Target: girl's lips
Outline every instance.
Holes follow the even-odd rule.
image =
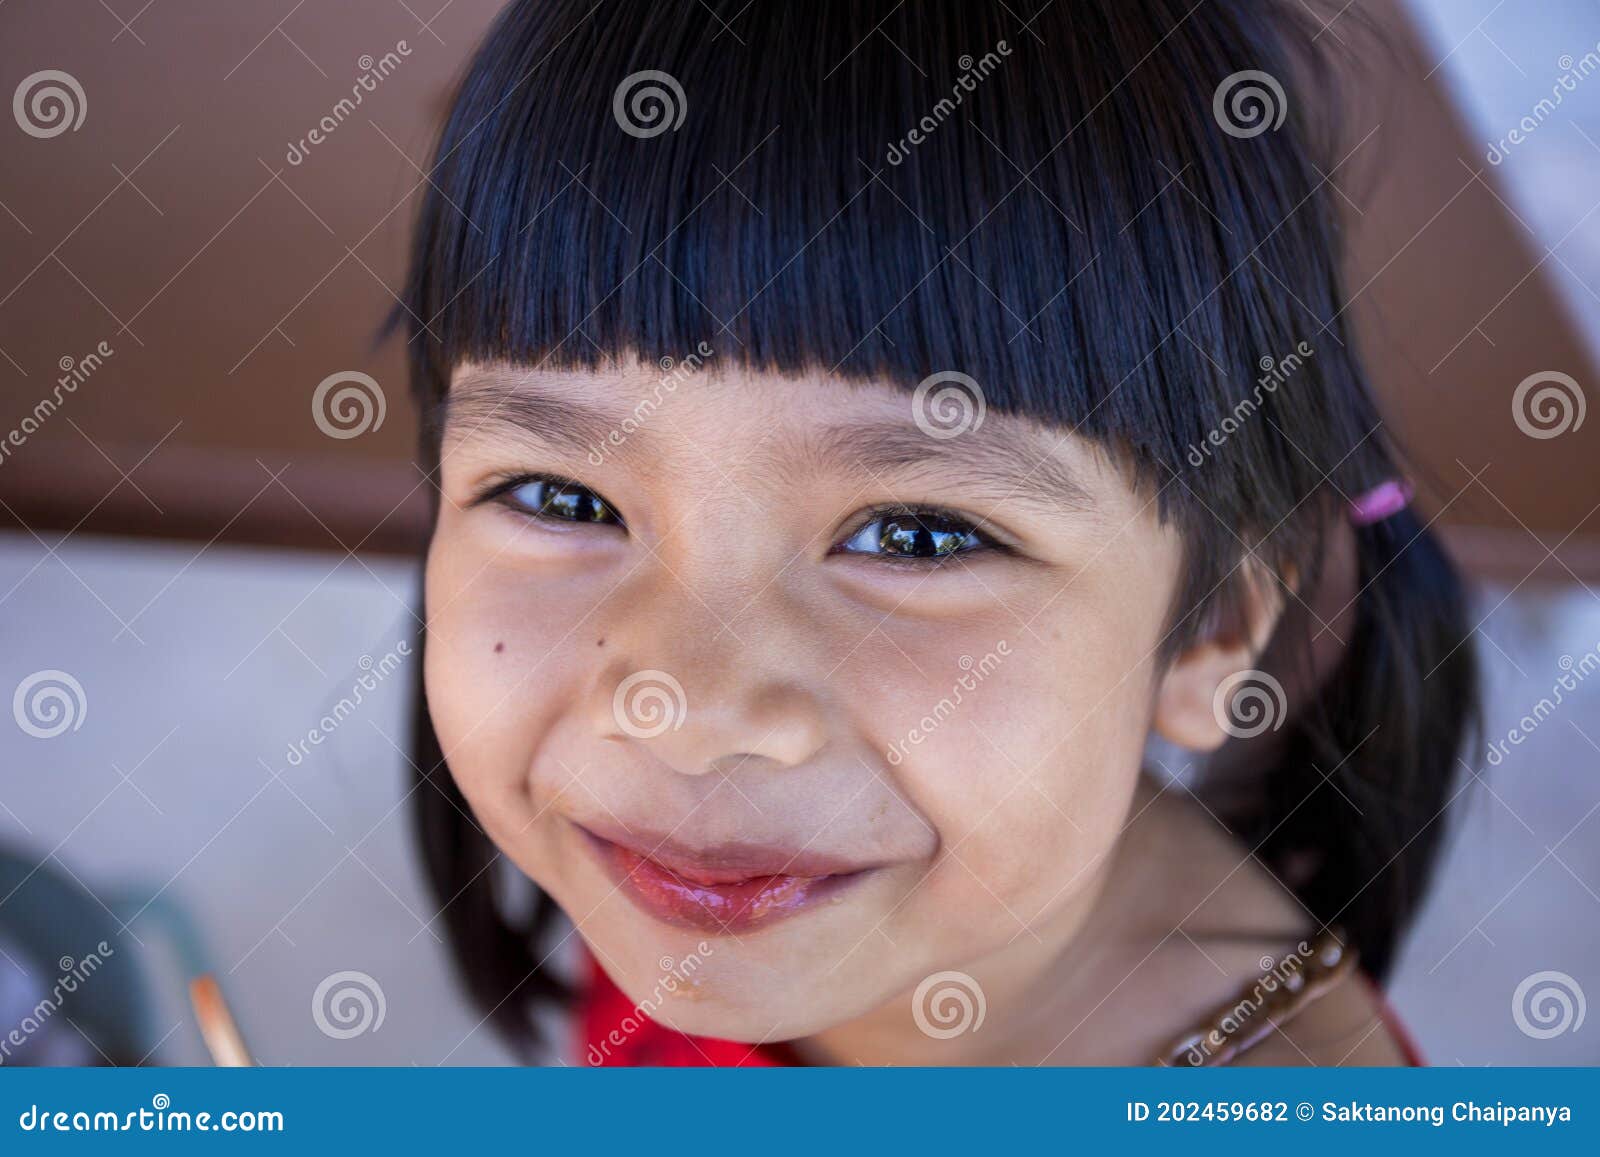
[[[709,932],[740,932],[766,925],[798,913],[834,895],[871,869],[827,858],[754,845],[728,845],[712,849],[693,850],[639,833],[609,840],[580,825],[576,825],[610,875],[639,907],[663,922]]]

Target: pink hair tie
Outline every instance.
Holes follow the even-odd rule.
[[[1412,486],[1403,479],[1389,479],[1353,499],[1348,506],[1348,516],[1352,525],[1359,527],[1371,525],[1384,520],[1406,508],[1410,502],[1413,494]]]

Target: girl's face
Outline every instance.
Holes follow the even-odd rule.
[[[1156,662],[1180,571],[1180,542],[1117,469],[1080,439],[995,412],[963,419],[898,389],[713,370],[686,373],[646,366],[601,373],[536,372],[502,365],[460,367],[452,384],[443,443],[442,502],[427,565],[426,692],[447,761],[487,835],[561,905],[612,977],[657,1018],[688,1032],[754,1041],[804,1037],[884,1006],[939,970],[993,968],[1068,940],[1100,888],[1103,867],[1124,821],[1166,678]]]

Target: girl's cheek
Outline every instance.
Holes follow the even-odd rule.
[[[890,774],[938,832],[941,854],[924,886],[930,900],[978,920],[993,914],[993,929],[1009,936],[1090,888],[1125,824],[1145,745],[1151,666],[1145,634],[1115,616],[1064,613],[1053,620],[1035,620],[1033,633],[1019,629],[959,639],[928,639],[928,653],[910,656],[925,674],[901,679],[883,716],[895,721],[899,732],[888,736]],[[896,671],[912,667],[902,658]]]
[[[428,624],[425,669],[429,708],[453,776],[484,821],[521,830],[546,801],[529,775],[544,736],[570,705],[579,682],[574,658],[576,633],[566,629],[577,618],[548,605],[547,589],[535,600],[535,584],[510,569],[466,551],[451,550],[449,541],[436,538],[428,563],[426,581]]]

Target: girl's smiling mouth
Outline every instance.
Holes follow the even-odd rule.
[[[691,848],[655,833],[608,830],[605,837],[576,822],[575,826],[606,871],[637,906],[663,923],[716,933],[736,933],[756,929],[814,907],[838,894],[877,868],[808,852],[754,844],[726,844],[708,848]]]

